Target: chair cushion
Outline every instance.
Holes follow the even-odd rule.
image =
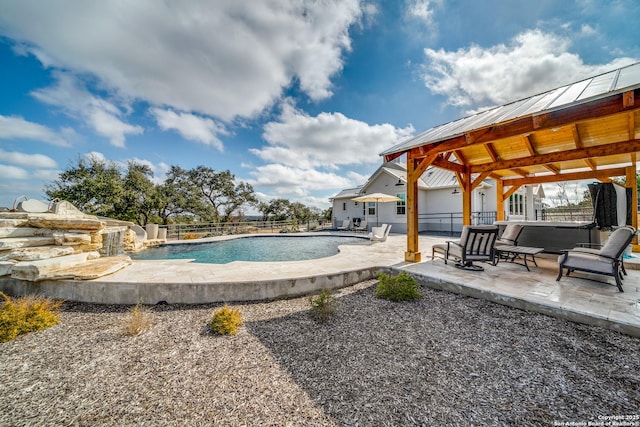
[[[631,229],[626,227],[616,229],[611,235],[610,235],[605,244],[600,251],[600,255],[611,257],[616,257],[620,255],[633,233]]]
[[[573,268],[579,270],[586,270],[604,273],[602,274],[613,275],[615,271],[613,260],[599,256],[600,255],[584,252],[570,252],[567,254],[559,255],[558,264],[565,268]]]
[[[513,242],[515,242],[520,233],[523,228],[523,226],[519,224],[508,224],[505,229],[499,240],[507,240]]]

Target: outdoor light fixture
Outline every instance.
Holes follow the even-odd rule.
[[[398,179],[398,182],[394,185],[399,186],[400,186],[404,185],[401,179]]]
[[[459,188],[454,188],[454,191],[453,189],[452,194],[456,195],[460,193],[461,192],[457,189]]]

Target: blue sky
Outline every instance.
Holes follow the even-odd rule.
[[[124,164],[131,160],[150,165],[158,182],[172,164],[188,169],[202,164],[217,170],[229,170],[240,180],[251,183],[260,199],[286,198],[324,209],[330,206],[327,199],[342,189],[359,185],[382,163],[378,153],[426,129],[489,107],[512,101],[640,60],[640,3],[635,0],[534,0],[490,0],[270,1],[236,0],[101,2],[72,1],[0,0],[0,206],[10,206],[18,195],[46,199],[42,189],[79,158],[91,155]]]

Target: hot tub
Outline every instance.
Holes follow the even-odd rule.
[[[518,239],[518,245],[522,246],[539,247],[544,248],[544,252],[553,253],[559,253],[564,249],[570,249],[574,247],[579,243],[601,244],[600,233],[593,222],[579,221],[548,222],[544,221],[522,221],[498,221],[494,222],[499,226],[499,235],[502,233],[507,224],[512,223],[523,225],[524,228]]]

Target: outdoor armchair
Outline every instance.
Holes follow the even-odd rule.
[[[337,226],[337,230],[341,231],[345,231],[349,230],[350,223],[350,219],[346,219],[342,221],[342,225],[341,226]]]
[[[615,230],[609,237],[604,245],[601,249],[579,247],[564,251],[558,258],[559,272],[556,280],[559,281],[563,274],[565,268],[568,277],[572,271],[578,271],[614,277],[618,291],[623,292],[622,283],[622,256],[624,251],[634,238],[636,231],[633,227],[622,227]]]
[[[382,226],[378,227],[372,227],[372,231],[369,233],[369,237],[371,241],[377,241],[384,242],[389,234],[390,230],[392,226],[391,225],[383,224]]]
[[[473,264],[474,261],[485,261],[494,262],[494,245],[497,235],[498,227],[495,225],[483,226],[464,226],[459,241],[447,241],[447,256],[456,260],[456,267],[469,270],[478,271],[484,271],[483,267]]]
[[[502,234],[495,242],[494,246],[505,245],[513,246],[517,246],[517,242],[520,235],[524,229],[524,226],[519,224],[507,224]]]

